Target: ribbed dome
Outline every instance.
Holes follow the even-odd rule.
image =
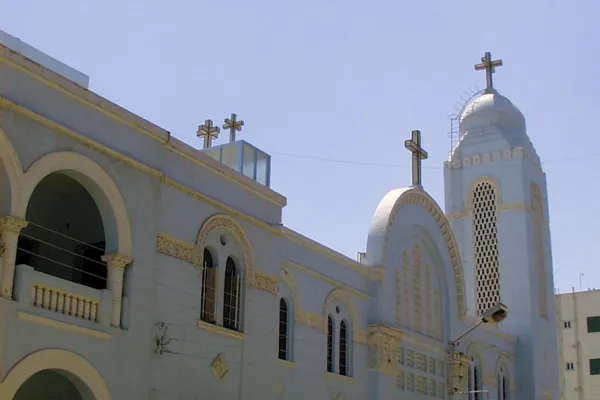
[[[508,99],[500,94],[494,89],[487,89],[485,93],[475,99],[466,106],[460,118],[460,129],[461,135],[473,129],[482,128],[492,125],[498,125],[507,127],[511,126],[515,127],[524,128],[525,122],[525,118],[519,109]]]

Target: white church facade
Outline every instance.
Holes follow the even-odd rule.
[[[281,216],[287,199],[270,188],[270,156],[235,136],[244,124],[233,115],[224,122],[231,135],[228,143],[211,146],[219,130],[208,120],[198,129],[206,144],[202,150],[193,149],[164,130],[97,95],[56,65],[42,65],[0,44],[0,382],[0,399],[124,400],[233,399],[469,399],[559,400],[559,373],[546,179],[519,110],[492,87],[493,62],[488,54],[481,63],[488,73],[488,88],[467,106],[461,118],[461,139],[445,166],[446,212],[423,188],[419,163],[427,157],[418,130],[405,144],[413,156],[412,185],[389,192],[376,208],[365,247],[358,262],[285,227]]]

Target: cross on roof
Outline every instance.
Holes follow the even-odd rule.
[[[225,118],[224,122],[223,129],[228,129],[230,132],[230,142],[234,142],[236,139],[236,131],[241,131],[243,126],[244,126],[244,121],[242,120],[237,121],[237,115],[234,113],[232,113],[230,118]]]
[[[203,148],[209,148],[212,144],[212,140],[217,138],[221,129],[217,126],[213,126],[213,120],[207,119],[204,124],[199,126],[197,133],[197,137],[203,137],[204,141]]]
[[[418,130],[413,130],[411,135],[411,139],[405,141],[405,148],[409,150],[412,154],[412,186],[422,186],[422,172],[421,161],[428,158],[428,154],[421,146],[421,132]]]
[[[490,52],[486,52],[484,57],[481,58],[481,63],[475,65],[475,71],[486,70],[486,81],[487,89],[493,88],[493,81],[492,76],[495,71],[495,67],[499,67],[503,65],[502,60],[492,60],[491,54]]]

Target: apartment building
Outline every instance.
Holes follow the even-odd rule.
[[[592,289],[577,292],[573,289],[571,293],[556,294],[556,304],[558,328],[559,348],[561,364],[561,396],[563,400],[585,400],[600,399],[600,290]]]

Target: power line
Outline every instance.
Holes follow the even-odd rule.
[[[321,162],[344,164],[361,166],[365,166],[385,168],[412,168],[411,165],[405,164],[398,164],[360,161],[347,159],[341,159],[326,157],[320,157],[308,155],[283,152],[271,152],[270,154],[293,158],[304,159]],[[569,157],[552,159],[540,163],[543,165],[548,164],[571,162],[600,156],[599,152],[591,153],[575,157]],[[422,169],[443,170],[443,167],[427,166],[423,166]],[[513,167],[518,167],[516,166],[506,166],[502,168]]]

